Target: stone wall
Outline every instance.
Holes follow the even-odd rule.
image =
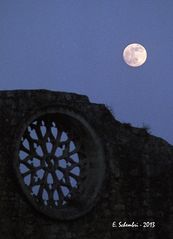
[[[60,239],[107,239],[116,238],[120,239],[143,238],[148,239],[173,238],[173,147],[163,140],[149,134],[145,129],[132,127],[128,124],[123,124],[119,122],[113,117],[111,113],[103,104],[90,103],[88,97],[70,93],[54,92],[43,90],[21,90],[17,91],[1,91],[0,96],[0,202],[0,237],[4,239],[40,239]],[[106,168],[105,169],[104,180],[97,196],[97,201],[91,210],[84,215],[78,218],[70,220],[59,220],[48,217],[35,209],[27,199],[20,186],[14,168],[14,162],[16,155],[16,145],[18,141],[18,132],[27,118],[31,115],[37,114],[42,109],[56,106],[66,108],[78,113],[83,117],[94,130],[99,138],[104,150]],[[138,227],[119,227],[119,222],[130,224],[133,222],[138,223]],[[149,224],[150,227],[143,228],[143,222],[155,222],[155,226]],[[118,226],[112,227],[113,221]]]

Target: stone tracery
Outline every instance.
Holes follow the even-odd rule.
[[[61,207],[67,203],[79,187],[80,173],[80,162],[78,153],[79,151],[79,143],[74,143],[74,135],[72,131],[63,128],[63,125],[50,118],[42,117],[42,118],[34,120],[26,129],[21,141],[19,155],[19,169],[24,181],[24,182],[31,194],[38,202],[50,207]]]

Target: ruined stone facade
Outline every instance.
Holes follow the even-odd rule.
[[[0,91],[0,131],[1,135],[0,142],[0,238],[7,239],[59,239],[109,239],[113,238],[124,239],[147,239],[173,238],[173,147],[163,140],[149,134],[145,129],[132,127],[128,124],[119,123],[104,105],[91,103],[87,97],[70,93],[54,92],[43,90],[21,90],[17,91]],[[123,224],[124,222],[128,224],[135,223],[137,227],[119,227],[119,223]],[[63,132],[66,138],[62,139],[58,136],[56,126],[62,137]],[[43,169],[45,177],[36,172]],[[74,148],[70,149],[69,141],[73,143]],[[40,155],[39,146],[44,154]],[[61,153],[55,153],[58,147]],[[24,180],[29,175],[30,179]],[[46,132],[41,131],[44,127]],[[28,145],[23,144],[26,140]],[[49,150],[48,143],[52,149]],[[76,158],[72,156],[77,154]]]

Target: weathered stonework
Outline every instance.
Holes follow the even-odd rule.
[[[124,239],[148,239],[173,238],[173,147],[160,138],[155,137],[147,133],[145,129],[132,127],[128,124],[122,124],[115,119],[105,105],[90,103],[87,97],[75,94],[58,92],[54,92],[43,90],[20,90],[18,91],[0,91],[0,134],[1,132],[0,144],[0,238],[7,239],[42,239],[54,239],[58,238],[65,239],[109,239],[113,238]],[[103,181],[95,200],[93,207],[84,214],[77,218],[69,220],[63,220],[53,219],[36,210],[28,200],[20,185],[14,166],[14,162],[19,141],[19,132],[28,117],[36,115],[43,109],[53,108],[66,108],[82,116],[94,131],[99,139],[103,149],[105,165]],[[112,221],[129,223],[136,222],[140,225],[144,222],[155,222],[156,227],[152,228],[136,227],[138,228],[112,228]]]

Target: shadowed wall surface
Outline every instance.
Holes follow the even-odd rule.
[[[165,141],[149,134],[145,129],[132,127],[128,124],[122,124],[115,119],[111,113],[104,105],[91,103],[87,97],[72,93],[58,92],[54,92],[43,90],[18,90],[14,91],[0,91],[0,131],[1,133],[0,144],[0,232],[3,238],[18,238],[35,239],[40,238],[51,239],[55,238],[72,239],[81,238],[79,239],[116,238],[154,238],[173,238],[173,184],[173,148]],[[78,211],[83,210],[83,214],[73,218],[73,213],[68,219],[68,210],[63,212],[63,218],[58,219],[42,213],[42,207],[38,210],[27,197],[16,173],[15,162],[18,158],[20,139],[20,129],[26,128],[27,121],[31,116],[37,118],[39,113],[45,111],[45,115],[52,107],[57,110],[62,108],[68,110],[80,120],[89,131],[93,138],[93,144],[89,139],[84,129],[82,137],[83,141],[87,146],[86,154],[92,155],[97,147],[92,149],[92,144],[102,148],[97,154],[100,160],[90,162],[88,171],[92,177],[88,182],[90,188],[84,187],[84,192],[89,189],[87,196],[81,197],[80,192],[76,195],[83,200],[74,199],[66,203],[71,207],[78,208]],[[141,225],[145,222],[155,222],[155,228],[145,228],[141,226],[134,228],[122,228],[118,227],[112,228],[112,221],[132,223],[133,221]],[[95,171],[99,164],[99,170]],[[74,122],[74,126],[79,127]],[[99,161],[104,161],[102,165]],[[85,211],[85,206],[89,208]]]

